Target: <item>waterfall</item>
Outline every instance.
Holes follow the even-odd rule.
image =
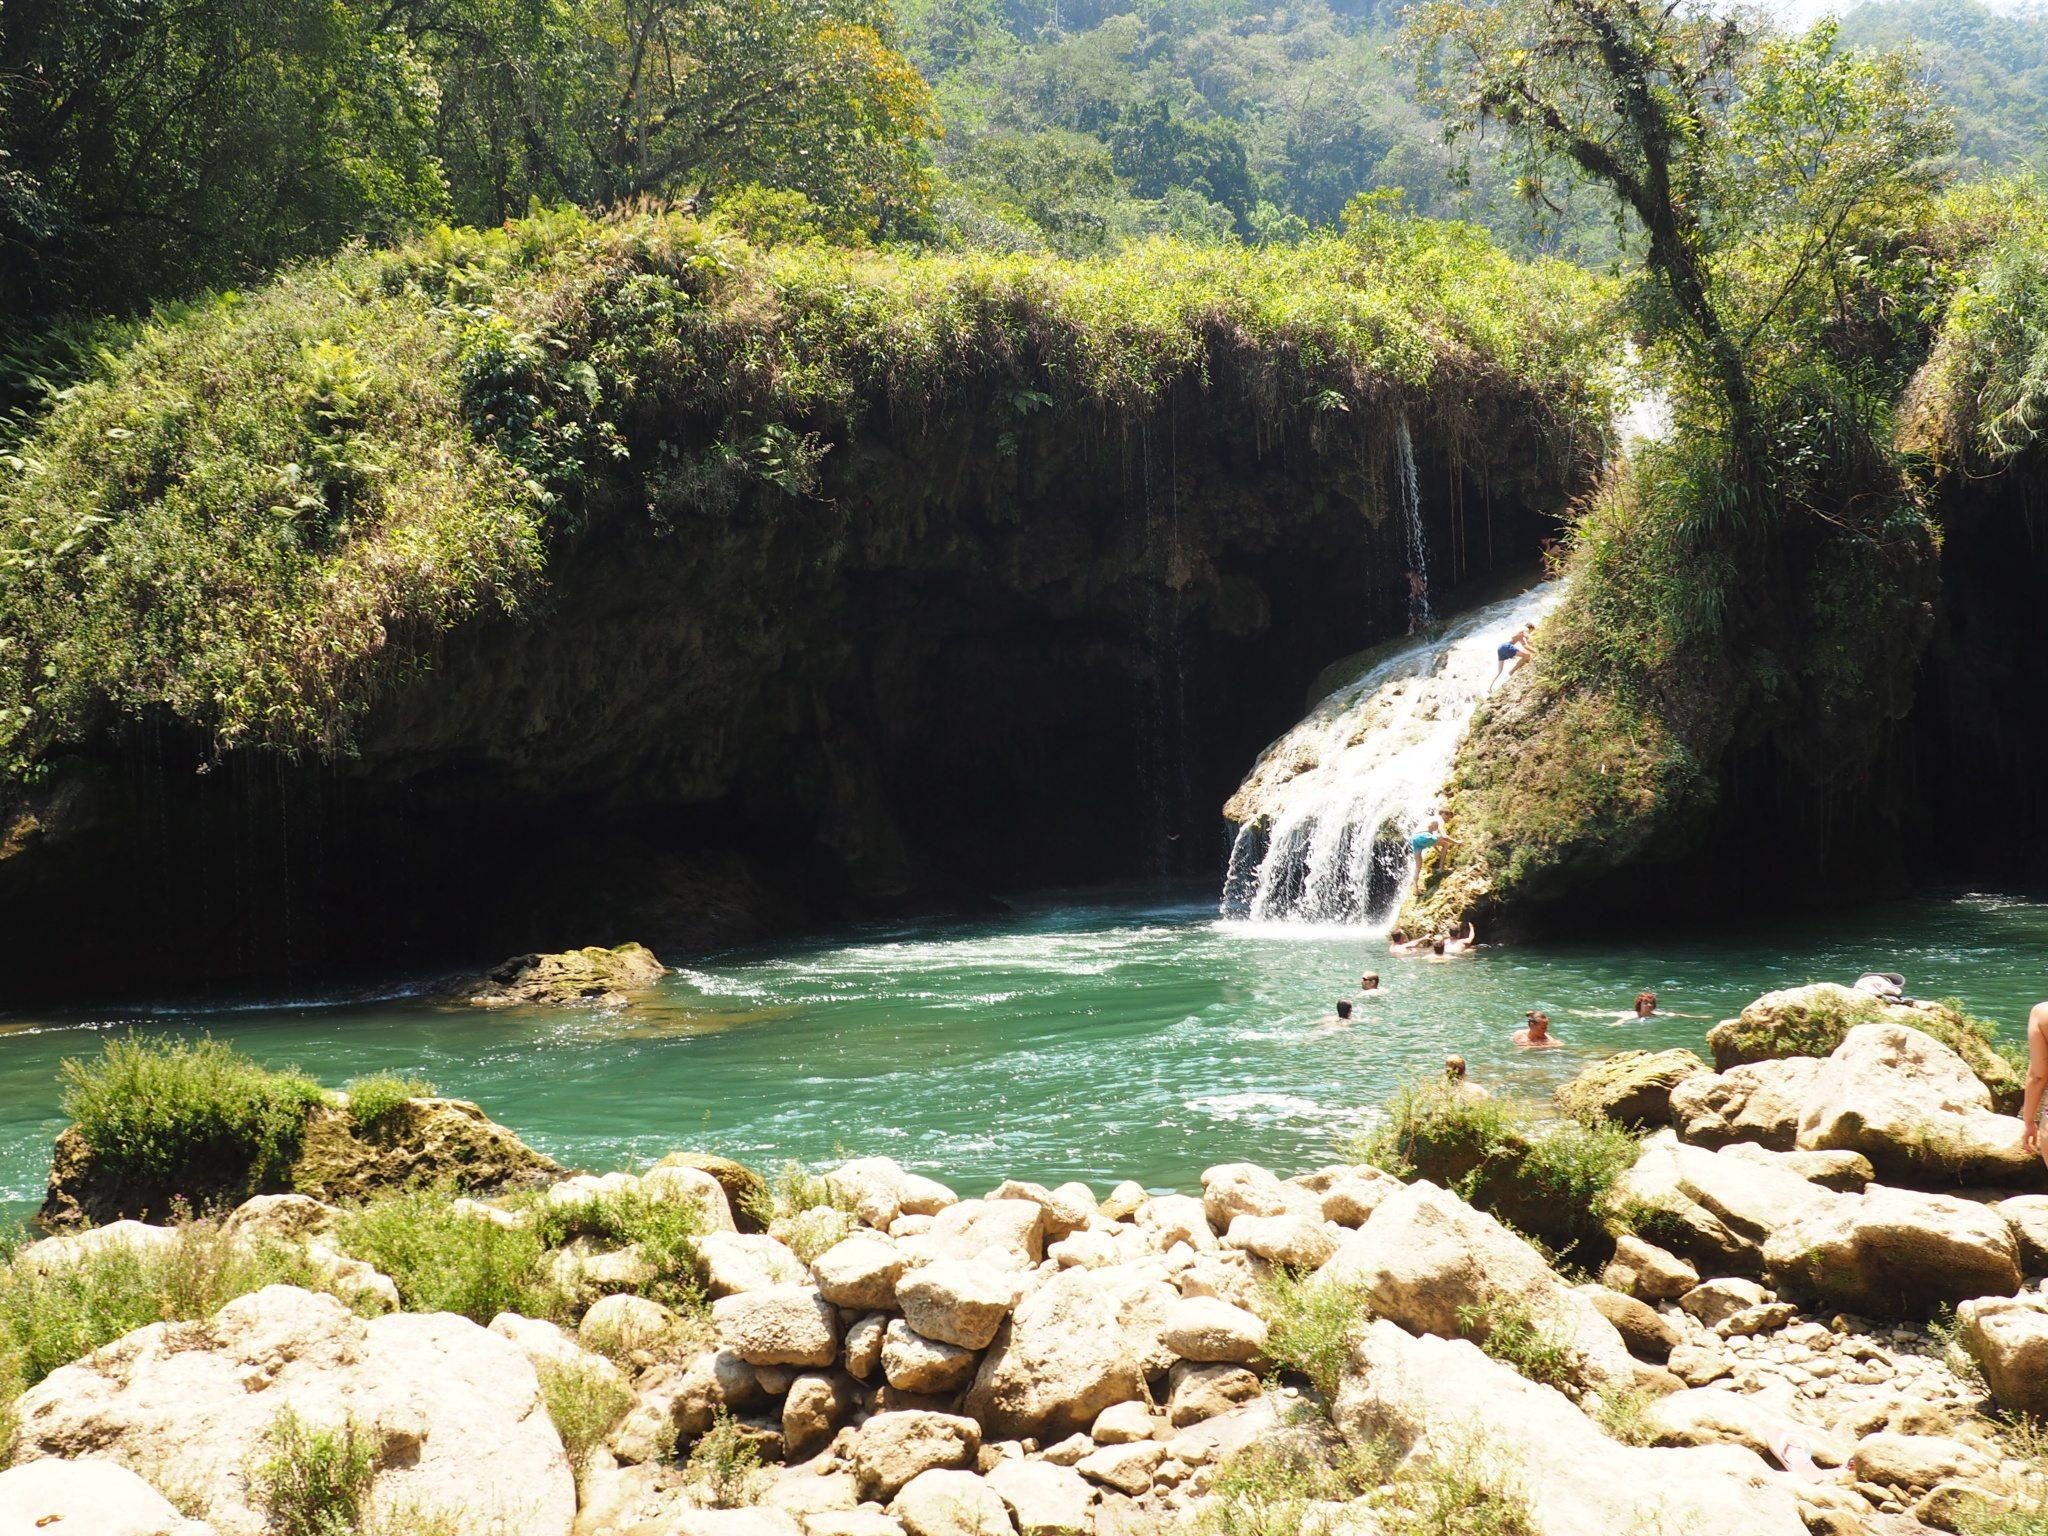
[[[1421,590],[1410,598],[1409,633],[1414,633],[1434,618],[1427,589],[1427,549],[1414,447],[1408,420],[1404,414],[1399,418],[1397,430],[1398,462],[1409,571],[1422,580]]]
[[[1431,636],[1395,642],[1359,676],[1330,693],[1300,723],[1263,753],[1224,811],[1238,826],[1220,906],[1225,918],[1386,927],[1398,907],[1411,875],[1407,838],[1422,825],[1441,792],[1466,728],[1498,672],[1497,647],[1518,629],[1550,612],[1563,592],[1558,583],[1544,583],[1516,597],[1472,611]]]

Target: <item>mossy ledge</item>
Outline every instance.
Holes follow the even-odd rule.
[[[680,214],[601,221],[563,213],[306,268],[264,288],[183,308],[142,328],[24,442],[0,485],[0,551],[15,574],[0,602],[0,755],[8,772],[0,908],[50,982],[234,978],[545,948],[563,932],[686,947],[704,931],[1036,880],[1136,873],[1188,838],[1318,667],[1402,625],[1396,435],[1411,429],[1442,592],[1527,563],[1602,455],[1608,404],[1603,283],[1558,263],[1516,263],[1472,229],[1377,217],[1352,234],[1266,251],[1151,244],[1099,261],[757,248]],[[188,909],[235,928],[238,953],[208,953],[163,917]],[[429,873],[411,911],[390,911],[395,861]]]

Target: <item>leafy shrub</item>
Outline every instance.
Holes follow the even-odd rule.
[[[1277,1368],[1293,1371],[1307,1378],[1326,1405],[1334,1403],[1357,1333],[1372,1316],[1363,1287],[1347,1283],[1318,1282],[1311,1276],[1283,1269],[1275,1271],[1265,1284],[1262,1310],[1268,1325],[1267,1354]]]
[[[1647,1394],[1637,1390],[1616,1388],[1602,1391],[1593,1405],[1592,1417],[1610,1437],[1626,1445],[1642,1446],[1650,1444],[1655,1435],[1647,1416],[1653,1399]]]
[[[193,1041],[132,1036],[108,1041],[97,1060],[66,1059],[61,1065],[62,1106],[108,1176],[152,1187],[200,1189],[223,1185],[249,1192],[285,1182],[309,1111],[324,1099],[319,1084],[293,1069],[271,1070],[208,1036]]]
[[[269,1518],[269,1529],[277,1536],[354,1536],[362,1529],[368,1495],[377,1473],[379,1449],[375,1434],[350,1419],[337,1428],[309,1427],[289,1407],[280,1412],[269,1429],[270,1454],[250,1471],[252,1499]]]
[[[25,1386],[34,1385],[54,1370],[135,1329],[155,1323],[209,1319],[225,1302],[275,1283],[327,1290],[327,1279],[295,1248],[268,1242],[230,1242],[207,1223],[187,1223],[165,1245],[111,1244],[90,1250],[72,1263],[42,1269],[20,1254],[0,1270],[0,1374],[11,1368]]]
[[[569,1361],[541,1361],[537,1370],[543,1399],[562,1442],[579,1487],[588,1469],[590,1457],[632,1406],[633,1395],[614,1373],[594,1364]]]
[[[1452,1446],[1401,1466],[1392,1484],[1385,1504],[1398,1515],[1401,1536],[1539,1536],[1535,1520],[1526,1500],[1488,1447]]]
[[[766,1227],[778,1219],[798,1216],[812,1209],[850,1210],[850,1202],[834,1190],[828,1175],[812,1172],[799,1162],[789,1159],[767,1178],[763,1186],[746,1198],[746,1212]]]
[[[1486,1305],[1459,1308],[1459,1329],[1491,1357],[1510,1366],[1529,1381],[1575,1395],[1582,1360],[1571,1342],[1558,1325],[1538,1317],[1525,1305],[1501,1299]]]
[[[18,1357],[11,1347],[0,1347],[0,1471],[4,1471],[11,1463],[11,1444],[19,1419],[16,1402],[25,1387],[22,1368]]]
[[[408,1311],[453,1311],[485,1326],[501,1311],[539,1318],[557,1318],[565,1313],[565,1299],[546,1272],[544,1243],[530,1225],[509,1226],[455,1209],[453,1192],[422,1189],[375,1202],[345,1215],[338,1231],[343,1249],[392,1278]]]
[[[762,1481],[760,1450],[735,1418],[722,1408],[716,1411],[713,1424],[693,1446],[685,1466],[685,1480],[702,1488],[716,1509],[739,1508],[751,1502]]]
[[[1352,1500],[1384,1480],[1391,1458],[1382,1446],[1371,1446],[1361,1453],[1299,1427],[1270,1437],[1230,1456],[1218,1469],[1211,1487],[1212,1496],[1193,1526],[1198,1536],[1323,1536],[1334,1524],[1315,1505]]]
[[[396,1110],[413,1099],[433,1097],[438,1091],[433,1083],[419,1078],[411,1078],[388,1072],[382,1072],[349,1080],[345,1086],[350,1115],[360,1127],[375,1130]]]
[[[1595,1255],[1609,1243],[1607,1199],[1615,1180],[1635,1162],[1640,1147],[1633,1133],[1610,1122],[1545,1121],[1533,1106],[1505,1097],[1477,1098],[1456,1093],[1441,1084],[1407,1085],[1395,1095],[1376,1130],[1345,1154],[1404,1178],[1427,1177],[1567,1259]]]
[[[707,1305],[700,1282],[701,1264],[696,1245],[704,1230],[701,1210],[687,1201],[667,1200],[633,1190],[597,1194],[567,1203],[538,1198],[527,1207],[539,1240],[545,1248],[561,1248],[580,1236],[607,1250],[634,1246],[654,1271],[654,1277],[641,1288],[642,1294],[683,1311],[702,1314]]]

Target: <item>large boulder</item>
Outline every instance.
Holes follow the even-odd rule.
[[[162,1493],[124,1466],[104,1458],[73,1460],[41,1459],[0,1472],[0,1536],[215,1536],[213,1526],[184,1518]]]
[[[1918,1029],[1890,1022],[1855,1026],[1822,1066],[1806,1095],[1796,1145],[1809,1150],[1846,1149],[1868,1156],[1879,1177],[1902,1182],[2035,1187],[2048,1177],[2039,1158],[2021,1147],[2023,1125],[2014,1117],[1994,1113],[1992,1095],[1958,1053]]]
[[[1636,1163],[1616,1181],[1610,1196],[1615,1206],[1646,1239],[1694,1263],[1703,1273],[1757,1275],[1763,1272],[1763,1243],[1778,1226],[1827,1210],[1844,1197],[1814,1184],[1797,1173],[1729,1150],[1712,1151],[1680,1144],[1667,1130],[1647,1138]]]
[[[656,985],[668,970],[643,944],[627,943],[610,949],[594,946],[562,952],[518,955],[500,963],[485,975],[451,988],[452,997],[475,1008],[500,1009],[521,1006],[607,1008],[624,1007],[634,994]]]
[[[981,1350],[991,1343],[1017,1297],[1018,1285],[1014,1274],[977,1261],[941,1260],[904,1274],[896,1286],[896,1302],[907,1322],[923,1336],[969,1350]]]
[[[1989,1296],[1964,1302],[1957,1308],[1958,1338],[1980,1366],[1993,1399],[2006,1411],[2039,1417],[2048,1414],[2048,1298],[2037,1292],[2019,1296]]]
[[[1938,1307],[1984,1296],[2009,1296],[2021,1282],[2017,1245],[2007,1222],[1989,1207],[1956,1197],[1873,1186],[1861,1196],[1840,1196],[1827,1208],[1786,1224],[1771,1235],[1764,1248],[1765,1265],[1777,1288],[1831,1307],[1874,1317],[1924,1317]]]
[[[221,1536],[262,1536],[269,1528],[250,1486],[250,1470],[272,1452],[273,1430],[287,1411],[308,1427],[331,1428],[352,1421],[374,1439],[380,1464],[370,1498],[378,1509],[411,1509],[507,1536],[567,1536],[576,1512],[575,1483],[528,1357],[513,1343],[453,1314],[396,1314],[365,1321],[328,1296],[276,1285],[230,1302],[206,1325],[155,1323],[51,1375],[20,1398],[16,1459],[93,1455],[175,1476]]]
[[[530,1148],[471,1102],[441,1098],[418,1098],[396,1105],[370,1129],[359,1125],[345,1107],[324,1103],[310,1106],[291,1157],[264,1171],[245,1158],[223,1161],[214,1148],[203,1161],[144,1179],[106,1164],[75,1127],[67,1127],[55,1140],[49,1184],[39,1219],[50,1230],[169,1216],[179,1204],[201,1209],[237,1204],[251,1195],[295,1191],[326,1202],[353,1203],[383,1192],[432,1185],[482,1193],[545,1182],[563,1174],[559,1163]]]
[[[1414,1332],[1484,1340],[1509,1321],[1524,1321],[1551,1336],[1576,1358],[1575,1372],[1580,1387],[1620,1389],[1630,1386],[1637,1375],[1622,1336],[1585,1296],[1563,1283],[1533,1246],[1490,1217],[1426,1181],[1417,1181],[1383,1203],[1364,1227],[1349,1235],[1315,1277],[1318,1285],[1343,1284],[1360,1288],[1374,1313]]]
[[[973,1468],[981,1445],[981,1428],[972,1418],[935,1412],[910,1410],[878,1413],[864,1422],[853,1437],[848,1456],[862,1498],[887,1502],[906,1484],[928,1470]]]
[[[1410,1335],[1388,1320],[1374,1320],[1360,1337],[1338,1396],[1335,1419],[1346,1439],[1362,1449],[1389,1446],[1412,1468],[1442,1466],[1467,1478],[1488,1473],[1527,1506],[1530,1530],[1540,1536],[1608,1536],[1629,1531],[1668,1533],[1672,1536],[1805,1536],[1796,1499],[1755,1454],[1731,1445],[1672,1450],[1627,1447],[1608,1437],[1562,1395],[1525,1380],[1466,1341]]]
[[[830,1367],[837,1359],[839,1338],[836,1309],[810,1286],[782,1285],[723,1297],[712,1305],[712,1316],[722,1346],[753,1366]]]
[[[738,1231],[744,1234],[757,1234],[765,1229],[759,1213],[771,1204],[771,1193],[768,1183],[759,1173],[733,1159],[717,1154],[676,1151],[661,1158],[650,1172],[668,1168],[683,1168],[707,1174],[718,1184],[726,1198],[729,1213]]]
[[[1089,1427],[1104,1407],[1145,1396],[1148,1376],[1164,1372],[1174,1358],[1160,1337],[1178,1293],[1161,1277],[1141,1266],[1098,1270],[1077,1268],[1058,1271],[1027,1295],[1001,1327],[965,1398],[965,1409],[996,1438],[1034,1437],[1046,1443]]]
[[[910,1536],[1008,1536],[1013,1529],[1007,1504],[989,1484],[973,1472],[935,1469],[920,1474],[902,1488],[888,1508]]]
[[[1672,1049],[1654,1053],[1637,1050],[1621,1052],[1584,1067],[1574,1079],[1555,1090],[1554,1100],[1561,1113],[1583,1120],[1603,1118],[1638,1127],[1662,1126],[1670,1122],[1673,1090],[1696,1074],[1706,1074],[1706,1065],[1690,1050]]]
[[[1776,1151],[1790,1151],[1795,1147],[1803,1104],[1822,1063],[1818,1058],[1799,1056],[1736,1065],[1723,1072],[1692,1074],[1673,1088],[1669,1099],[1670,1121],[1682,1141],[1711,1149],[1738,1143],[1751,1143]]]
[[[2021,1076],[1969,1019],[1946,1004],[1928,1001],[1896,1002],[1834,983],[1817,983],[1768,993],[1748,1005],[1738,1018],[1717,1023],[1706,1036],[1718,1072],[1751,1062],[1797,1056],[1822,1057],[1830,1055],[1855,1027],[1868,1024],[1905,1024],[1929,1035],[1958,1052],[1994,1096],[1994,1107],[2009,1114],[2018,1108],[2023,1087]]]

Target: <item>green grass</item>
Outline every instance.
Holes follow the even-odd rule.
[[[1353,1500],[1384,1480],[1392,1460],[1383,1447],[1371,1446],[1360,1453],[1296,1426],[1235,1453],[1219,1467],[1211,1486],[1212,1497],[1191,1524],[1196,1536],[1320,1536],[1334,1524],[1316,1505]]]
[[[1260,1309],[1269,1327],[1266,1351],[1276,1370],[1292,1371],[1308,1379],[1326,1408],[1334,1402],[1357,1335],[1372,1315],[1362,1286],[1316,1281],[1312,1276],[1277,1268],[1263,1286]]]
[[[1559,1327],[1538,1317],[1528,1307],[1502,1300],[1480,1306],[1459,1308],[1459,1326],[1464,1335],[1476,1342],[1487,1355],[1510,1366],[1528,1380],[1570,1394],[1575,1393],[1582,1369],[1582,1359]]]
[[[343,1249],[393,1279],[406,1311],[457,1313],[485,1326],[500,1312],[557,1320],[566,1314],[566,1300],[546,1272],[546,1248],[532,1226],[510,1227],[453,1209],[456,1196],[447,1190],[418,1190],[377,1201],[344,1215],[338,1234]]]
[[[561,211],[489,231],[436,230],[393,252],[347,254],[244,293],[183,306],[139,327],[0,464],[0,775],[31,778],[55,751],[117,718],[153,713],[212,734],[220,742],[341,751],[379,682],[431,659],[439,634],[484,612],[520,610],[543,582],[551,538],[596,516],[645,518],[650,534],[747,515],[791,516],[831,486],[867,418],[938,432],[983,431],[992,458],[1014,451],[1020,433],[1132,421],[1183,388],[1219,392],[1272,443],[1287,436],[1350,471],[1402,401],[1453,431],[1480,429],[1499,405],[1537,424],[1560,462],[1584,463],[1608,414],[1607,284],[1559,261],[1516,262],[1470,227],[1377,219],[1351,234],[1262,249],[1154,241],[1101,260],[782,246],[764,250],[681,214],[638,213],[607,220]]]
[[[309,1112],[324,1097],[318,1084],[297,1071],[267,1069],[224,1043],[205,1037],[192,1041],[135,1036],[108,1041],[97,1059],[67,1059],[61,1064],[62,1106],[94,1154],[97,1169],[108,1181],[195,1192],[222,1187],[248,1192],[285,1183]]]
[[[752,1502],[765,1479],[758,1447],[735,1418],[723,1408],[716,1410],[712,1426],[694,1443],[685,1465],[685,1481],[698,1488],[714,1509],[739,1508]]]
[[[228,1242],[208,1223],[189,1223],[178,1228],[171,1242],[158,1250],[127,1244],[111,1245],[44,1275],[18,1255],[0,1271],[0,1377],[12,1373],[23,1387],[35,1385],[51,1372],[136,1329],[153,1323],[204,1320],[233,1298],[276,1283],[327,1290],[325,1279],[298,1250],[274,1243]]]
[[[1607,1121],[1546,1120],[1535,1105],[1503,1096],[1481,1099],[1449,1092],[1441,1083],[1403,1086],[1389,1103],[1378,1125],[1366,1138],[1343,1148],[1343,1155],[1407,1179],[1422,1177],[1453,1191],[1568,1261],[1598,1254],[1610,1242],[1608,1196],[1616,1180],[1635,1162],[1641,1148],[1633,1132]]]
[[[614,1374],[591,1363],[539,1361],[537,1371],[544,1402],[564,1447],[579,1488],[587,1473],[591,1457],[633,1404],[633,1394]]]
[[[18,1360],[10,1350],[0,1349],[0,1471],[5,1471],[12,1461],[12,1441],[19,1424],[19,1418],[16,1403],[25,1386]]]
[[[268,1517],[271,1536],[356,1536],[363,1528],[369,1494],[378,1470],[379,1445],[374,1431],[351,1420],[334,1427],[310,1426],[288,1407],[279,1413],[269,1429],[269,1453],[250,1470],[251,1499]]]
[[[539,1241],[547,1248],[560,1248],[580,1237],[605,1250],[634,1246],[654,1271],[654,1278],[641,1288],[642,1294],[682,1311],[702,1315],[708,1306],[701,1284],[702,1267],[696,1243],[704,1234],[702,1210],[691,1202],[659,1199],[637,1191],[598,1194],[568,1204],[538,1198],[527,1205]]]
[[[380,1072],[349,1080],[344,1086],[351,1116],[360,1127],[374,1131],[395,1111],[413,1099],[434,1097],[439,1090],[429,1081],[388,1072]]]

